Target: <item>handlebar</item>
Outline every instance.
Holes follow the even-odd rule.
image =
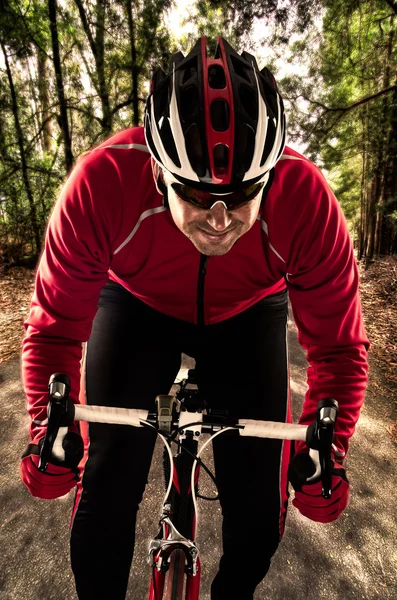
[[[196,436],[202,433],[214,434],[222,429],[229,429],[225,434],[278,439],[305,441],[313,456],[312,450],[318,451],[320,465],[314,476],[321,474],[323,498],[331,498],[332,476],[332,461],[331,456],[334,428],[338,412],[338,404],[336,400],[329,398],[322,399],[318,404],[315,422],[309,426],[297,424],[241,419],[232,419],[212,411],[208,414],[204,414],[201,408],[197,408],[197,412],[188,412],[178,409],[174,396],[163,396],[157,397],[164,400],[157,413],[150,413],[145,410],[75,404],[69,400],[70,382],[67,376],[60,374],[55,374],[50,377],[49,388],[50,403],[49,403],[47,431],[40,455],[39,470],[45,472],[54,450],[62,450],[62,442],[68,426],[75,420],[113,424],[131,425],[136,427],[149,426],[163,433],[161,412],[166,414],[166,434],[179,432],[184,433],[189,430]],[[186,382],[192,383],[193,377],[180,383],[181,390],[185,390]],[[186,393],[189,398],[193,397],[192,390],[186,389]],[[184,397],[179,391],[176,396],[179,401]],[[167,398],[169,410],[164,411],[164,406],[167,406]]]

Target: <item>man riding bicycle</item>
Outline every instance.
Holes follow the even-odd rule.
[[[155,395],[167,393],[179,369],[182,351],[195,359],[198,385],[209,406],[226,409],[230,416],[283,422],[291,420],[286,332],[289,295],[302,346],[308,358],[308,386],[300,422],[312,423],[319,398],[334,397],[340,405],[334,444],[333,491],[331,500],[322,499],[320,481],[305,482],[315,470],[303,444],[296,444],[288,472],[291,450],[289,442],[251,438],[217,437],[213,443],[215,468],[223,517],[223,555],[211,591],[211,600],[252,600],[255,588],[266,574],[284,530],[288,496],[288,475],[296,490],[294,504],[306,516],[321,523],[336,520],[348,503],[349,485],[342,465],[363,399],[367,375],[366,351],[368,344],[361,318],[357,271],[345,219],[337,202],[320,171],[304,157],[285,145],[285,119],[282,99],[269,69],[259,70],[255,58],[245,51],[240,55],[221,37],[214,58],[208,58],[204,36],[185,58],[180,52],[171,56],[169,74],[156,70],[146,108],[144,126],[120,132],[81,158],[66,183],[50,219],[23,344],[23,375],[31,419],[31,442],[22,460],[21,477],[33,495],[43,498],[60,497],[77,485],[71,532],[71,558],[79,600],[124,599],[133,552],[136,514],[145,488],[155,440],[154,431],[93,423],[84,433],[86,453],[80,462],[82,441],[77,425],[72,425],[65,441],[66,462],[52,461],[47,473],[38,472],[38,446],[44,435],[47,416],[47,385],[51,373],[62,372],[70,376],[72,401],[153,410]],[[245,550],[256,547],[260,539],[261,554],[253,556]]]

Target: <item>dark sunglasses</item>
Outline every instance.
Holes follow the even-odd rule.
[[[208,192],[198,190],[189,186],[174,182],[170,184],[178,197],[198,208],[209,210],[216,202],[221,201],[226,205],[227,209],[232,210],[237,208],[249,201],[254,199],[264,187],[264,182],[255,183],[247,187],[240,189],[229,194],[222,195],[212,194]]]

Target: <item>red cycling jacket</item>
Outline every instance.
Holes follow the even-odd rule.
[[[175,224],[154,184],[149,153],[145,143],[143,128],[137,127],[119,133],[82,157],[66,182],[49,221],[44,250],[39,264],[30,313],[25,323],[26,335],[23,343],[22,370],[31,421],[31,438],[41,433],[47,414],[47,383],[52,372],[65,372],[71,379],[71,399],[78,402],[82,345],[89,337],[100,291],[109,277],[156,310],[192,323],[198,321],[197,294],[200,253]],[[335,442],[342,456],[346,452],[363,400],[367,374],[366,352],[368,341],[363,327],[358,292],[358,275],[346,223],[338,203],[320,171],[306,158],[287,147],[276,165],[274,180],[253,227],[241,237],[226,255],[209,257],[205,281],[202,316],[205,324],[212,324],[234,316],[269,295],[288,289],[301,344],[306,351],[308,362],[308,388],[300,423],[313,422],[318,399],[325,397],[335,397],[341,405]]]

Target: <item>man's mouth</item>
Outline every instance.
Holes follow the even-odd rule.
[[[217,232],[213,231],[211,232],[207,230],[200,228],[198,228],[200,232],[210,239],[219,240],[225,237],[229,233],[234,230],[232,229],[222,232]]]

